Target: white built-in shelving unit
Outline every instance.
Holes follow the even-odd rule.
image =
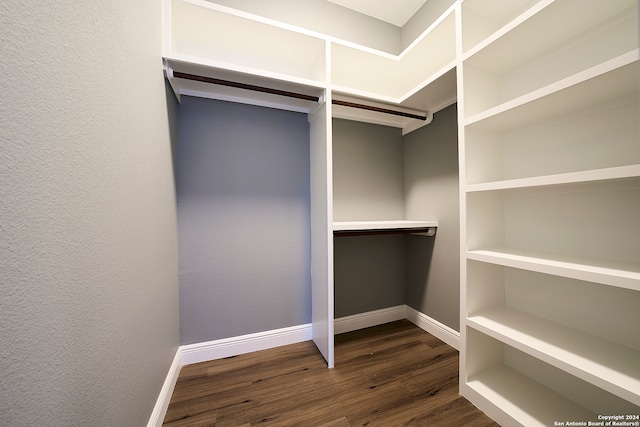
[[[165,0],[165,17],[164,56],[168,77],[177,95],[192,95],[307,112],[312,111],[318,104],[306,102],[271,94],[250,93],[245,90],[175,77],[173,71],[249,84],[320,97],[320,103],[331,103],[332,95],[337,99],[422,116],[427,120],[410,118],[368,110],[360,110],[340,105],[330,108],[332,116],[402,128],[409,132],[429,123],[434,113],[456,101],[455,48],[455,7],[451,7],[444,15],[426,29],[416,41],[396,55],[292,25],[248,13],[203,0]]]
[[[457,5],[450,7],[445,14],[428,26],[416,41],[396,55],[299,27],[202,0],[165,0],[163,53],[166,74],[177,97],[188,95],[283,109],[309,114],[311,150],[312,316],[314,340],[330,366],[333,366],[333,236],[343,234],[409,233],[433,235],[438,222],[429,220],[409,221],[401,215],[373,221],[365,215],[334,223],[332,118],[341,118],[400,128],[405,134],[430,123],[434,113],[456,102],[456,40],[455,36]],[[352,103],[368,108],[353,108]]]
[[[492,1],[466,0],[462,6],[459,130],[461,137],[461,194],[462,216],[461,393],[502,425],[546,426],[569,421],[598,421],[598,413],[638,414],[640,403],[640,183],[638,4],[636,0],[588,1]]]
[[[415,221],[401,216],[377,218],[333,214],[346,211],[334,197],[334,156],[332,117],[399,127],[405,134],[429,123],[435,112],[457,101],[460,169],[461,241],[461,338],[460,393],[502,425],[552,425],[556,422],[597,420],[597,414],[639,414],[640,398],[640,145],[638,1],[634,0],[458,0],[403,51],[396,55],[202,0],[165,0],[164,56],[166,73],[176,94],[198,96],[299,111],[309,114],[311,147],[312,309],[314,342],[333,367],[333,233],[404,232],[428,232],[438,225],[428,218]],[[376,107],[366,110],[345,106],[345,102]],[[378,109],[396,109],[406,115],[390,115]],[[212,80],[239,83],[235,85],[215,84]],[[303,96],[282,96],[283,91]],[[246,90],[255,86],[267,91]]]

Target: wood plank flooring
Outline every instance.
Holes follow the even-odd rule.
[[[498,426],[494,422],[458,394],[458,351],[405,320],[339,335],[335,338],[335,369],[329,369],[313,343],[306,342],[219,360],[184,366],[181,371],[163,425],[167,427],[210,426],[269,426],[341,427],[354,426]]]

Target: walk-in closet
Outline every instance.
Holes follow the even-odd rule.
[[[300,259],[309,273],[308,318],[314,343],[332,368],[334,334],[389,319],[407,318],[460,350],[460,393],[502,425],[552,425],[556,422],[597,420],[598,414],[637,414],[640,403],[640,244],[640,159],[638,1],[500,0],[431,1],[409,22],[395,45],[384,30],[363,34],[377,23],[363,19],[359,35],[345,27],[333,29],[299,15],[243,5],[234,10],[227,1],[165,0],[164,69],[177,97],[198,97],[284,111],[307,118],[308,134],[299,140],[308,147],[308,251]]]

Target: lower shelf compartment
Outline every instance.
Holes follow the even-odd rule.
[[[544,361],[640,406],[640,352],[632,349],[565,326],[507,308],[486,309],[472,316],[468,320],[469,325],[485,333],[511,345]]]
[[[469,388],[483,398],[491,402],[500,408],[506,416],[518,424],[529,427],[538,426],[553,426],[555,422],[578,421],[597,421],[597,415],[511,368],[504,366],[499,366],[484,371],[470,378],[466,384]],[[502,424],[506,424],[504,420],[498,419]],[[487,413],[492,416],[490,409]],[[480,409],[486,410],[481,405]]]
[[[490,416],[503,425],[540,426],[550,426],[569,425],[568,422],[597,423],[599,414],[638,415],[640,407],[569,373],[472,328],[467,327],[466,372],[466,379],[461,389],[463,395]]]

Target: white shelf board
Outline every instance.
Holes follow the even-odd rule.
[[[590,420],[597,421],[597,415],[532,379],[504,365],[499,365],[487,369],[469,378],[466,384],[471,390],[479,395],[479,399],[489,401],[522,426],[531,427],[537,426],[544,427],[553,426],[555,421],[583,421]]]
[[[575,172],[517,179],[483,183],[467,185],[466,192],[476,192],[502,190],[531,188],[535,187],[559,185],[625,179],[632,179],[640,177],[640,165],[629,165],[625,166]]]
[[[420,80],[405,93],[401,93],[397,96],[387,95],[374,91],[369,91],[333,83],[331,86],[332,92],[371,100],[379,102],[397,104],[406,108],[431,110],[435,112],[453,103],[457,97],[456,61],[451,61],[441,68],[432,74],[426,75],[426,78]]]
[[[336,118],[375,124],[403,129],[403,136],[411,131],[428,124],[432,121],[432,115],[425,112],[426,119],[422,120],[383,113],[338,105],[334,105],[332,111],[332,116]],[[387,106],[386,108],[394,109],[394,106]],[[370,102],[364,101],[365,104],[372,105]]]
[[[465,120],[465,126],[471,126],[490,131],[506,131],[542,121],[590,105],[621,97],[638,91],[639,83],[639,69],[640,49],[636,49],[625,54],[522,96],[472,116]]]
[[[507,308],[502,307],[487,309],[470,315],[467,321],[468,325],[494,338],[603,389],[628,401],[640,406],[640,351],[537,317]]]
[[[209,69],[215,72],[227,72],[231,74],[238,74],[250,76],[260,79],[279,81],[283,84],[299,85],[318,88],[327,88],[327,83],[321,80],[305,78],[271,71],[260,68],[251,67],[207,58],[178,53],[167,53],[163,57],[171,66],[182,71],[186,68],[205,70]]]
[[[333,222],[333,231],[372,231],[381,230],[385,231],[418,229],[429,228],[433,228],[438,226],[438,222],[430,220],[385,220],[381,221],[343,221]]]
[[[607,260],[582,257],[575,257],[506,248],[492,248],[467,251],[466,258],[477,261],[570,278],[640,291],[640,263],[619,262]]]
[[[408,108],[423,109],[434,113],[456,102],[457,98],[457,78],[455,61],[448,64],[437,72],[430,76],[408,92],[399,99],[400,104]]]
[[[324,92],[323,85],[319,82],[300,79],[293,81],[285,76],[279,75],[267,75],[263,73],[256,74],[260,70],[251,70],[227,67],[198,59],[175,55],[165,59],[168,80],[177,96],[186,95],[235,102],[307,113],[316,109],[319,103],[305,100],[225,86],[173,77],[173,71],[264,87],[319,97],[321,103]]]

